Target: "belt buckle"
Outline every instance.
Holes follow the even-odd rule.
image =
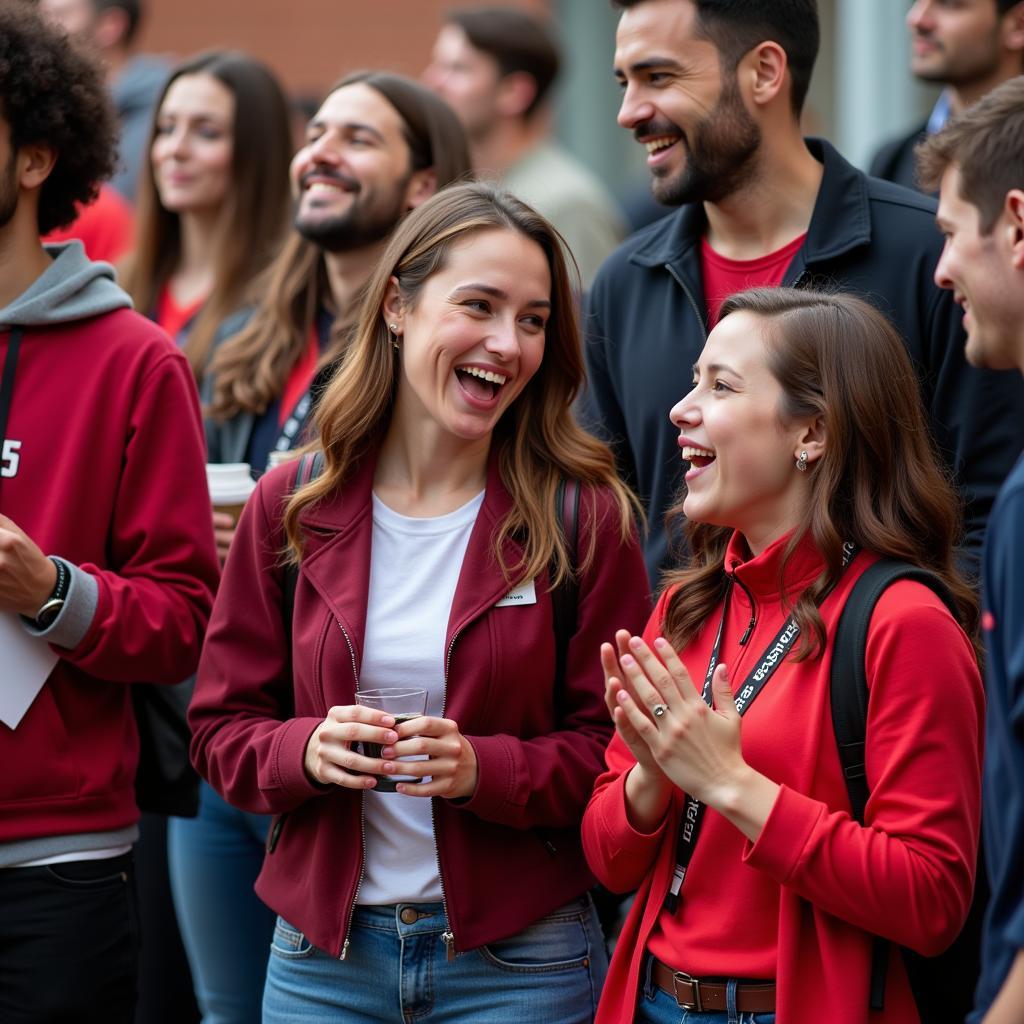
[[[703,1011],[700,989],[700,981],[683,972],[673,972],[673,982],[674,994],[678,1004],[681,1008],[694,1010],[699,1013]],[[686,1001],[680,993],[680,985],[690,987],[692,998]]]

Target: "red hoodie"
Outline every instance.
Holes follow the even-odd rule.
[[[651,836],[635,832],[625,816],[624,781],[635,760],[616,736],[606,754],[609,769],[598,781],[582,825],[587,859],[598,878],[615,891],[640,890],[617,946],[597,1016],[598,1024],[633,1021],[643,956],[649,948],[671,967],[695,975],[777,979],[777,1019],[785,1024],[910,1024],[918,1018],[898,951],[893,949],[884,1013],[869,1014],[870,932],[930,955],[946,947],[960,929],[970,904],[980,815],[983,696],[973,649],[940,600],[923,585],[901,580],[883,595],[872,618],[865,661],[870,689],[866,744],[867,778],[871,792],[864,827],[852,820],[828,706],[831,642],[820,659],[783,663],[742,720],[742,747],[747,762],[782,787],[757,843],[751,843],[723,817],[708,808],[674,918],[661,908],[673,872],[682,793],[678,791],[666,821]],[[722,658],[739,682],[785,622],[779,584],[783,539],[754,559],[745,559],[735,535],[726,556],[726,566],[753,596],[756,623],[746,645],[739,644],[753,612],[743,588],[734,586],[723,638]],[[693,679],[702,685],[721,611],[716,610],[681,655]],[[820,609],[831,638],[850,587],[875,557],[861,553]],[[822,559],[808,542],[796,551],[786,576],[790,595],[805,588],[821,571]],[[664,594],[644,634],[649,643],[660,633],[670,593]]]
[[[108,268],[86,262],[77,243],[51,250],[60,257],[29,291],[0,314],[0,364],[6,356],[14,323],[23,331],[6,438],[17,459],[5,459],[0,508],[46,552],[73,565],[76,627],[59,622],[40,639],[72,644],[52,647],[61,658],[15,731],[0,724],[0,843],[125,829],[138,819],[133,790],[138,742],[126,683],[137,682],[177,683],[194,671],[218,573],[204,472],[204,444],[195,386],[187,363],[162,331],[129,309]]]

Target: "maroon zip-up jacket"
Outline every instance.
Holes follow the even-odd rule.
[[[505,938],[586,891],[594,883],[580,849],[580,822],[612,728],[604,702],[598,647],[620,627],[639,632],[649,609],[647,580],[638,543],[621,544],[617,507],[609,493],[585,490],[580,504],[580,549],[585,553],[591,524],[596,522],[596,553],[580,584],[577,629],[568,646],[563,721],[555,722],[552,608],[545,578],[536,580],[536,604],[494,607],[520,580],[505,580],[492,552],[491,537],[512,503],[492,456],[483,504],[470,538],[449,618],[445,717],[455,720],[478,754],[479,780],[474,796],[460,803],[434,798],[434,822],[448,924],[459,952]],[[339,494],[306,511],[303,521],[308,540],[296,589],[291,645],[286,637],[282,613],[281,510],[295,482],[294,464],[266,473],[242,515],[217,597],[190,712],[195,766],[228,801],[248,811],[276,814],[256,891],[269,906],[305,934],[313,944],[338,957],[344,954],[363,861],[361,791],[318,787],[304,774],[306,741],[332,706],[353,704],[361,659],[370,571],[372,458]],[[514,541],[505,541],[505,564],[517,565],[521,551]]]

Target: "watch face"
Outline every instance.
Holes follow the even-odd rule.
[[[45,605],[38,615],[35,621],[37,628],[44,630],[50,628],[62,611],[64,602],[61,600],[52,600]]]

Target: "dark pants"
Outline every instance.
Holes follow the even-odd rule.
[[[70,862],[38,867],[0,869],[0,1021],[9,1024],[133,1024],[139,945],[137,901],[132,854],[114,858]]]
[[[193,991],[193,984],[172,901],[168,871],[167,842],[167,817],[144,812],[140,821],[140,836],[134,848],[138,889],[141,944],[138,979],[138,999],[134,1024],[197,1024],[200,1018]]]

